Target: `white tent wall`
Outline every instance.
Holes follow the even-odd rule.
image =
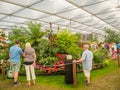
[[[71,30],[75,30],[71,32],[78,32],[82,33],[87,32],[93,33],[92,32],[99,34],[104,34],[104,28],[111,28],[114,30],[119,32],[120,28],[119,24],[120,22],[120,6],[120,0],[0,0],[0,28],[6,30],[10,30],[17,25],[23,25],[27,23],[29,21],[33,21],[37,22],[46,23],[41,25],[43,25],[43,28],[48,28],[50,22],[54,24],[53,28],[55,31],[56,33],[56,26],[63,27],[65,27],[63,29],[67,27],[70,27]]]

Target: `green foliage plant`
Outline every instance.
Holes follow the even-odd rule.
[[[94,62],[97,63],[103,63],[105,58],[107,54],[107,50],[104,48],[99,48],[101,49],[97,49],[97,50],[93,52],[94,56]]]
[[[66,30],[62,30],[58,32],[56,36],[56,44],[59,46],[62,53],[69,54],[73,55],[74,60],[75,59],[80,57],[81,51],[79,47],[78,46],[79,39],[77,35],[71,33],[70,31]]]
[[[106,27],[105,32],[106,30],[105,42],[111,43],[112,42],[116,42],[114,43],[120,42],[120,34],[115,31],[114,31],[110,29],[107,29]]]

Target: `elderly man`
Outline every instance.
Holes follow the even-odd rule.
[[[73,63],[78,62],[82,62],[83,69],[86,79],[86,85],[89,85],[90,83],[90,71],[92,70],[92,66],[93,54],[90,50],[87,49],[89,49],[89,45],[84,45],[83,47],[84,51],[82,55],[82,58],[79,60],[74,60]]]

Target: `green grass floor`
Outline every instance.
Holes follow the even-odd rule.
[[[20,76],[19,79],[22,83],[22,85],[17,87],[13,87],[12,80],[13,79],[6,79],[5,81],[1,81],[1,74],[0,77],[0,90],[81,90],[86,87],[84,84],[85,78],[83,73],[78,73],[77,76],[77,85],[76,89],[75,86],[74,88],[72,84],[70,85],[65,84],[64,79],[64,75],[59,75],[45,76],[41,75],[43,76],[37,76],[36,83],[36,85],[34,86],[29,87],[29,89],[26,85],[25,87],[26,80],[26,77],[24,76]],[[117,65],[115,61],[110,61],[108,65],[103,68],[95,70],[94,69],[91,73],[91,80],[93,83],[95,79],[96,80],[101,77],[103,77],[110,73],[115,71],[119,69],[118,68]]]

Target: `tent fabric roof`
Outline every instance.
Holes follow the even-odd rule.
[[[19,26],[21,25],[26,26],[26,22],[31,21],[41,22],[43,26],[44,29],[49,28],[49,22],[52,22],[53,24],[53,30],[57,31],[58,26],[63,29],[66,28],[68,28],[73,32],[88,33],[93,32],[91,33],[105,34],[104,29],[105,28],[110,28],[114,30],[119,31],[120,29],[120,24],[119,26],[120,20],[120,0],[0,0],[0,28],[6,30],[10,30],[15,26]]]

